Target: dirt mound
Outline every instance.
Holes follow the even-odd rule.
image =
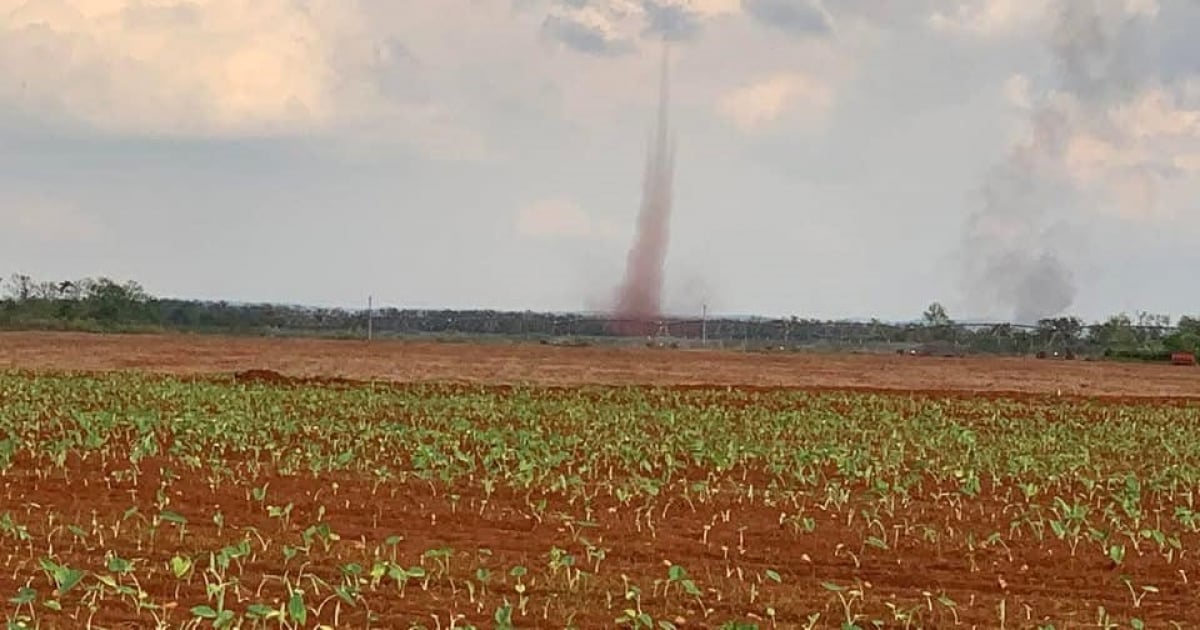
[[[250,369],[234,373],[233,378],[236,383],[257,384],[282,385],[292,384],[296,382],[296,379],[284,375],[272,370],[260,369]]]
[[[233,374],[234,383],[247,384],[255,384],[275,386],[289,386],[296,387],[311,386],[334,387],[359,387],[371,384],[374,381],[345,378],[341,377],[293,376],[286,375],[269,369],[251,369],[239,371]]]

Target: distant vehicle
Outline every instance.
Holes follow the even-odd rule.
[[[1173,365],[1184,366],[1192,366],[1197,364],[1197,363],[1194,353],[1184,352],[1173,352],[1171,355],[1171,362]]]

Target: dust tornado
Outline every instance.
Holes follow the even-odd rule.
[[[669,134],[668,103],[668,52],[664,47],[661,70],[658,115],[644,172],[642,199],[634,241],[628,255],[624,279],[618,291],[614,313],[616,333],[627,335],[645,335],[654,333],[657,320],[662,316],[662,298],[672,205],[672,193],[675,148],[673,139]]]

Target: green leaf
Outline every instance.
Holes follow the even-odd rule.
[[[263,604],[252,604],[247,607],[247,615],[255,619],[266,620],[280,616],[280,612],[276,609],[267,606]]]
[[[770,580],[776,583],[781,583],[781,577],[779,573],[773,570],[768,569],[765,572],[766,577]]]
[[[510,630],[513,628],[512,617],[513,609],[511,605],[506,603],[496,609],[493,618],[496,624],[497,630]]]
[[[288,615],[294,621],[302,625],[306,624],[307,618],[307,608],[303,599],[303,592],[299,590],[293,590],[290,596],[287,606]]]
[[[372,566],[369,575],[372,580],[380,580],[386,573],[388,568],[386,563],[376,561]]]
[[[172,573],[176,579],[181,579],[189,573],[193,565],[193,561],[189,558],[177,555],[170,560],[170,566]]]
[[[826,582],[822,582],[821,586],[825,589],[829,591],[836,592],[841,592],[845,590],[845,588],[839,585],[832,583]]]
[[[198,605],[191,609],[192,616],[208,619],[216,619],[218,615],[214,609],[206,605]]]
[[[188,522],[186,518],[176,512],[168,510],[163,510],[159,515],[163,521],[179,525],[184,525]]]
[[[9,600],[12,603],[19,606],[28,604],[36,600],[37,592],[35,589],[28,587],[19,588],[17,595]]]
[[[58,612],[62,611],[62,606],[60,602],[56,600],[47,600],[42,604],[46,608]]]
[[[114,573],[125,575],[133,571],[133,563],[117,556],[112,556],[106,564],[107,570]]]
[[[1111,545],[1109,549],[1108,556],[1114,563],[1118,565],[1122,564],[1126,554],[1126,550],[1124,545]]]
[[[84,576],[84,571],[72,569],[64,566],[60,567],[61,571],[55,574],[55,579],[58,585],[58,590],[60,595],[68,592],[78,585]]]
[[[235,613],[231,610],[223,610],[218,613],[217,619],[213,621],[214,628],[222,628],[229,627],[235,619]]]
[[[344,585],[340,585],[334,589],[336,594],[344,601],[351,606],[355,606],[357,597],[355,592],[349,587]]]

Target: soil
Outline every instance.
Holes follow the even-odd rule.
[[[584,520],[583,507],[556,500],[538,512],[524,496],[501,492],[486,498],[476,489],[435,486],[422,482],[376,485],[358,478],[269,477],[268,505],[292,504],[290,532],[249,496],[251,488],[228,483],[213,489],[200,478],[186,475],[169,485],[167,507],[188,519],[186,538],[166,524],[151,541],[137,519],[121,519],[135,505],[145,518],[157,513],[159,469],[170,461],[144,461],[141,482],[103,480],[98,471],[74,466],[65,477],[40,479],[28,469],[10,472],[4,484],[4,503],[18,522],[26,523],[33,543],[11,547],[0,578],[0,593],[14,593],[35,575],[37,558],[52,554],[60,564],[106,574],[107,553],[136,562],[135,576],[154,602],[167,605],[175,628],[188,619],[191,607],[207,603],[200,573],[209,553],[247,538],[252,548],[227,603],[239,612],[252,602],[277,607],[288,598],[276,578],[295,579],[302,570],[335,585],[342,580],[339,567],[354,561],[369,569],[375,557],[394,553],[384,542],[390,535],[403,535],[394,552],[402,566],[420,566],[437,576],[438,564],[422,557],[428,550],[453,549],[447,573],[426,584],[413,579],[402,596],[393,584],[364,594],[376,619],[371,628],[449,627],[452,616],[489,628],[496,607],[521,601],[510,568],[526,566],[526,613],[513,615],[519,628],[613,627],[629,583],[642,589],[642,610],[682,627],[714,627],[728,620],[757,621],[769,628],[769,609],[781,627],[801,627],[811,614],[821,613],[820,628],[837,628],[846,615],[836,585],[855,613],[900,628],[892,609],[914,611],[914,627],[1000,628],[1001,605],[1010,628],[1028,628],[1049,622],[1066,629],[1093,623],[1099,607],[1121,622],[1137,616],[1151,627],[1195,627],[1200,621],[1194,578],[1200,566],[1190,556],[1166,560],[1145,544],[1144,555],[1131,554],[1120,571],[1091,547],[1074,555],[1066,541],[1007,536],[1007,548],[928,542],[918,533],[920,526],[976,532],[978,541],[1009,527],[1002,502],[981,496],[960,514],[935,501],[917,502],[902,514],[869,525],[862,517],[846,522],[862,505],[822,510],[819,501],[779,504],[730,497],[694,506],[677,499],[624,506],[611,499],[594,501],[588,530],[569,524]],[[295,531],[317,521],[320,508],[340,540],[327,552],[319,545],[285,564],[282,547],[302,543]],[[146,627],[150,617],[111,596],[90,620],[100,627]],[[47,627],[80,627],[89,614],[78,593],[62,598],[64,613],[39,612]],[[702,594],[698,598],[661,588],[671,564],[683,566]],[[564,572],[547,568],[554,547],[568,552],[589,576],[572,585]],[[79,523],[84,530],[97,514],[105,539],[79,542],[62,526]],[[802,509],[816,521],[814,531],[806,534],[781,523],[780,514]],[[196,577],[178,580],[166,569],[176,553],[196,559]],[[1135,607],[1122,573],[1157,588]],[[342,605],[339,627],[368,627],[364,610]],[[585,539],[607,550],[599,565],[588,556]],[[863,542],[883,529],[888,549],[877,549]],[[490,591],[484,591],[476,574],[481,567],[491,571]],[[48,595],[49,581],[39,576],[31,585]],[[1196,548],[1200,534],[1184,537],[1183,548]],[[218,509],[225,517],[221,532],[211,521]],[[319,618],[332,625],[332,604]]]
[[[1056,628],[1095,626],[1100,609],[1123,623],[1136,616],[1152,627],[1200,627],[1199,563],[1190,553],[1164,558],[1148,542],[1119,569],[1094,549],[1074,555],[1064,540],[1009,534],[1012,516],[1003,502],[984,493],[956,511],[934,487],[905,511],[869,524],[857,503],[827,510],[815,496],[796,504],[726,495],[697,506],[672,495],[624,506],[611,499],[597,499],[588,507],[553,499],[541,510],[530,496],[412,480],[379,484],[372,479],[267,475],[270,505],[292,504],[291,521],[301,528],[316,521],[321,506],[341,541],[284,565],[281,547],[301,540],[250,497],[252,489],[228,482],[213,486],[177,461],[141,461],[139,482],[115,477],[129,462],[71,462],[67,474],[47,477],[17,461],[1,479],[0,509],[27,526],[32,542],[17,544],[0,532],[0,593],[6,600],[32,576],[41,595],[51,593],[37,559],[51,553],[62,563],[104,574],[107,553],[140,562],[134,574],[154,601],[168,604],[173,628],[190,618],[189,608],[206,601],[200,571],[210,552],[236,542],[253,526],[265,542],[255,536],[231,605],[240,610],[257,601],[278,607],[285,593],[272,576],[296,578],[299,566],[336,584],[343,562],[369,563],[388,535],[403,535],[394,551],[405,566],[421,564],[436,575],[437,562],[420,558],[426,550],[453,548],[447,575],[409,583],[402,597],[393,586],[366,594],[379,628],[450,628],[455,615],[486,629],[501,602],[521,603],[510,567],[527,566],[525,612],[513,615],[518,628],[614,627],[616,614],[639,603],[626,599],[627,583],[639,586],[643,610],[680,627],[715,627],[729,619],[755,620],[762,627],[798,628],[819,612],[817,627],[839,628],[846,608],[903,628],[892,611],[912,610],[919,627],[1030,628],[1053,619]],[[354,386],[354,380],[579,386],[613,384],[740,387],[852,388],[956,397],[1021,392],[1026,396],[1098,396],[1120,401],[1200,398],[1200,370],[1186,367],[1024,359],[737,353],[733,352],[380,342],[22,333],[0,335],[0,369],[93,371],[132,370],[201,376],[229,375],[241,382]],[[169,508],[188,518],[186,539],[164,524],[151,544],[133,518],[116,534],[112,528],[133,505],[145,516],[157,513],[162,468],[183,474],[166,487]],[[922,528],[1004,534],[1008,549],[922,541]],[[150,617],[112,596],[90,620],[98,627],[146,627]],[[83,627],[90,615],[76,593],[63,597],[64,612],[37,610],[44,627]],[[548,554],[555,546],[574,556],[578,567],[596,575],[572,585],[563,570],[548,569]],[[167,564],[177,552],[197,558],[197,574],[190,582],[170,576]],[[701,594],[688,596],[678,583],[662,591],[670,563],[685,567]],[[64,526],[74,523],[89,531],[95,518],[108,540],[74,541]],[[338,627],[366,627],[363,609],[341,606]],[[808,534],[783,523],[802,509],[816,524]],[[597,574],[583,540],[608,549]],[[491,587],[484,591],[475,573],[482,567],[492,571]],[[1184,533],[1182,549],[1196,549],[1200,534]],[[335,603],[327,604],[319,619],[332,625]],[[864,542],[882,532],[886,549]],[[225,517],[221,529],[211,519],[218,509]],[[582,519],[595,524],[582,531],[573,524]],[[1121,579],[1127,573],[1139,581],[1128,586]],[[1135,608],[1132,591],[1146,596]]]
[[[632,348],[565,347],[518,343],[453,343],[246,338],[185,335],[106,335],[59,333],[0,333],[0,369],[95,371],[134,370],[177,374],[229,374],[240,372],[261,378],[268,371],[301,378],[504,384],[531,383],[546,385],[701,385],[983,393],[1019,392],[1058,395],[1142,397],[1200,397],[1200,369],[1193,366],[1001,357],[939,357],[866,354],[746,353],[729,351]]]

